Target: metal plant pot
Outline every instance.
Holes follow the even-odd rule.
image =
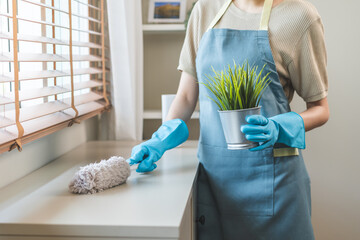
[[[242,125],[248,124],[245,119],[246,116],[251,115],[260,115],[260,111],[261,107],[257,107],[253,108],[236,110],[224,111],[219,111],[220,119],[222,124],[223,130],[228,147],[229,150],[247,149],[252,148],[258,146],[258,143],[249,141],[246,139],[244,134],[240,130]]]

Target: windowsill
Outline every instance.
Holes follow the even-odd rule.
[[[195,178],[198,161],[196,155],[197,141],[190,141],[175,149],[168,151],[158,163],[158,168],[150,174],[139,174],[135,172],[136,166],[132,167],[131,175],[126,184],[92,195],[75,195],[68,192],[68,184],[72,177],[79,167],[114,155],[129,157],[131,148],[136,142],[88,142],[19,180],[5,187],[0,190],[0,236],[6,235],[17,236],[62,236],[66,237],[75,236],[145,238],[143,237],[162,238],[174,238],[178,237],[185,209],[191,196],[193,183]]]

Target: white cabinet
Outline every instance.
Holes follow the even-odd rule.
[[[0,190],[0,240],[7,239],[45,239],[49,240],[56,239],[102,239],[141,240],[152,239],[175,240],[193,240],[193,231],[192,194],[198,163],[196,155],[197,147],[197,142],[186,142],[180,147],[167,151],[159,162],[156,170],[147,174],[140,174],[135,172],[136,166],[132,167],[131,175],[126,184],[92,195],[75,195],[68,192],[68,184],[72,177],[79,167],[114,155],[129,157],[132,146],[138,142],[117,142],[106,141],[102,142],[89,142],[84,144],[36,171]]]

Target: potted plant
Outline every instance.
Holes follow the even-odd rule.
[[[258,73],[258,66],[250,66],[246,60],[242,65],[237,65],[234,60],[234,64],[233,68],[229,65],[224,70],[218,71],[212,67],[213,75],[206,75],[206,80],[202,84],[213,93],[214,97],[208,96],[211,100],[215,102],[218,107],[221,121],[228,148],[233,150],[238,149],[246,149],[254,147],[258,145],[258,143],[248,141],[240,129],[242,125],[247,124],[245,117],[248,115],[259,115],[261,107],[259,104],[263,93],[270,83],[269,73],[263,76],[262,77],[265,64]]]

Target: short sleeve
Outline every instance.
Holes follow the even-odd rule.
[[[194,7],[191,13],[188,23],[186,34],[180,55],[179,64],[177,68],[179,71],[183,71],[190,74],[197,80],[196,69],[196,65],[195,61],[201,34],[199,29],[200,15],[199,3],[197,2]]]
[[[312,102],[320,100],[327,96],[328,88],[328,79],[326,67],[327,63],[327,57],[324,36],[324,29],[320,18],[318,18],[306,30],[299,40],[294,49],[292,59],[288,66],[291,82],[295,91],[307,102]]]

